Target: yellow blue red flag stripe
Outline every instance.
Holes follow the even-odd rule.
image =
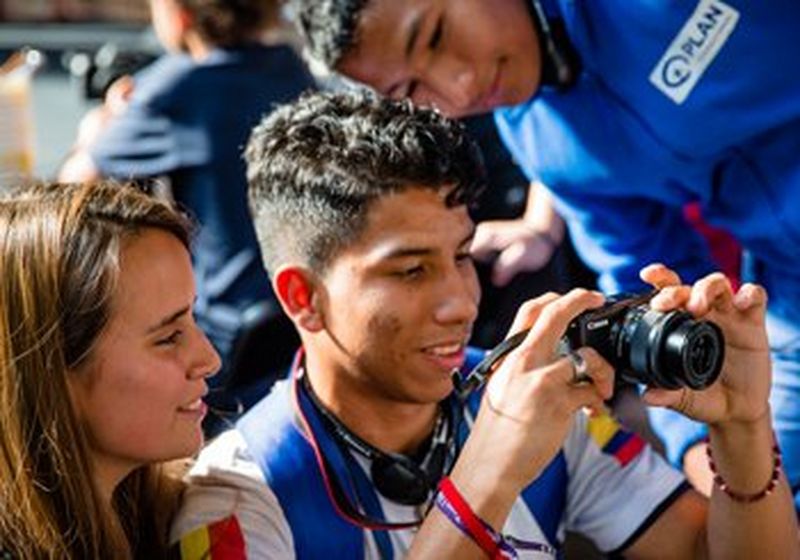
[[[245,542],[238,519],[234,515],[226,518],[198,528],[183,536],[178,544],[179,558],[183,560],[246,560]]]
[[[591,417],[588,421],[587,430],[592,440],[596,443],[603,453],[613,456],[623,468],[640,453],[645,446],[644,441],[637,435],[624,429],[609,415],[604,414]]]

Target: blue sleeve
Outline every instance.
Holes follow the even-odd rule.
[[[145,105],[131,104],[126,109],[124,113],[113,120],[109,126],[100,136],[90,151],[91,157],[103,176],[113,177],[123,179],[154,176],[168,173],[177,169],[199,165],[207,161],[209,149],[208,140],[201,129],[179,123],[169,116]]]
[[[156,176],[170,173],[178,169],[201,165],[207,162],[210,156],[210,140],[205,132],[201,121],[188,110],[185,89],[189,68],[180,57],[165,57],[135,76],[135,85],[131,100],[123,113],[113,119],[99,137],[90,150],[90,154],[101,175],[121,179]]]
[[[582,259],[600,275],[600,286],[605,292],[637,291],[645,288],[638,275],[641,268],[653,262],[661,262],[675,269],[685,281],[692,281],[714,270],[706,243],[684,218],[681,207],[691,199],[649,166],[650,160],[638,158],[645,146],[655,158],[660,154],[652,143],[644,146],[647,137],[630,134],[625,127],[631,126],[616,107],[593,90],[575,91],[577,101],[557,111],[542,101],[497,111],[495,115],[498,130],[505,144],[530,180],[539,180],[552,192],[557,210],[568,224],[574,245]],[[594,110],[571,122],[564,116],[586,104],[598,105]],[[603,119],[603,123],[593,122],[592,118]],[[566,98],[556,100],[566,105]]]
[[[654,262],[660,262],[679,272],[684,282],[691,282],[715,270],[705,241],[683,217],[682,210],[651,199],[632,197],[608,197],[558,191],[554,196],[557,209],[567,222],[573,242],[583,261],[600,274],[599,283],[601,289],[607,293],[643,290],[645,286],[638,276],[642,267]],[[591,191],[602,192],[602,186],[596,185]]]

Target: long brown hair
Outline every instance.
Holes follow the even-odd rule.
[[[165,555],[168,507],[163,507],[162,497],[175,496],[174,487],[155,464],[134,470],[115,490],[111,513],[104,505],[93,482],[87,439],[70,402],[67,379],[89,355],[109,319],[112,298],[118,283],[120,251],[124,241],[149,227],[171,232],[189,248],[190,223],[175,210],[129,186],[106,182],[93,184],[53,184],[28,186],[0,200],[0,548],[10,552],[14,558],[94,558],[157,557]]]

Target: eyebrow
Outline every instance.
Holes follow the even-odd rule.
[[[435,252],[435,249],[423,247],[409,247],[405,248],[400,248],[390,251],[382,257],[382,260],[387,260],[429,255]],[[458,247],[469,246],[474,238],[476,229],[475,225],[473,225],[468,234],[459,244]]]
[[[187,306],[164,318],[155,325],[152,326],[147,329],[147,334],[152,333],[176,321],[182,317],[190,312],[191,306]]]

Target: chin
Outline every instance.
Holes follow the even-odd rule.
[[[164,461],[179,459],[194,456],[202,447],[204,443],[204,437],[202,431],[199,429],[197,434],[192,434],[192,436],[183,438],[180,442],[178,442],[169,450],[172,451],[160,460]]]
[[[449,378],[445,381],[437,381],[436,383],[432,383],[425,387],[424,393],[426,397],[424,402],[429,403],[438,402],[445,399],[453,392],[454,388],[451,380]]]

